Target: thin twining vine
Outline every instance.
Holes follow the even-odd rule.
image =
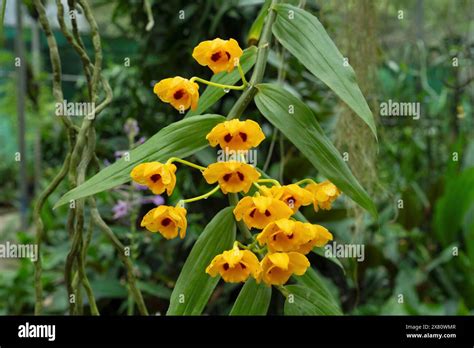
[[[58,20],[61,31],[80,57],[83,67],[89,93],[89,102],[94,103],[99,99],[100,89],[104,92],[105,96],[95,109],[95,114],[85,117],[80,127],[74,124],[68,116],[58,114],[67,132],[68,150],[61,170],[39,196],[36,202],[34,210],[34,219],[36,227],[36,241],[39,251],[39,256],[35,266],[35,315],[41,314],[43,305],[43,291],[41,281],[42,272],[41,253],[41,247],[44,235],[44,227],[41,217],[41,210],[48,198],[67,176],[71,188],[76,187],[84,182],[87,172],[93,163],[96,172],[99,168],[99,163],[95,153],[95,132],[94,125],[95,117],[112,101],[112,91],[107,81],[101,74],[102,58],[102,52],[98,27],[91,10],[86,0],[68,0],[69,11],[76,11],[76,6],[80,6],[90,26],[94,52],[94,64],[90,59],[80,37],[75,16],[71,16],[72,34],[68,30],[64,20],[64,8],[60,0],[56,0],[58,11]],[[74,209],[69,210],[67,222],[67,230],[72,238],[72,245],[66,261],[65,276],[66,284],[70,301],[70,314],[82,314],[82,288],[84,288],[89,301],[91,314],[95,315],[99,314],[91,286],[87,278],[85,268],[87,249],[94,226],[98,227],[108,238],[115,247],[120,258],[126,269],[127,275],[128,288],[137,305],[139,312],[144,315],[148,314],[142,295],[136,284],[133,264],[124,253],[124,247],[103,220],[100,215],[93,198],[89,198],[88,202],[90,213],[90,219],[85,241],[83,237],[85,220],[85,207],[84,200],[78,200]],[[61,84],[61,63],[57,44],[53,34],[43,6],[40,0],[34,0],[34,4],[39,16],[40,23],[47,38],[53,74],[53,95],[57,103],[63,103],[63,94]]]

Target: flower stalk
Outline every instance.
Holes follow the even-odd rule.
[[[217,83],[200,78],[195,76],[190,79],[190,82],[195,82],[195,81],[211,86],[221,88],[225,90],[243,90],[245,89],[247,85],[245,83],[239,86],[231,85],[226,85]]]
[[[201,200],[206,199],[217,192],[219,191],[220,186],[218,185],[208,192],[202,195],[195,197],[187,199],[181,200],[178,204],[182,206],[183,205],[186,203],[196,202],[197,201]]]
[[[166,164],[172,164],[173,162],[177,162],[196,169],[203,171],[207,168],[204,167],[191,162],[177,157],[172,157],[167,160]]]
[[[265,70],[272,33],[271,28],[275,19],[275,11],[270,10],[267,16],[262,33],[261,39],[259,43],[256,62],[248,88],[241,95],[231,109],[227,117],[228,120],[240,117],[249,104],[253,99],[257,91],[255,85],[262,82]],[[252,235],[243,221],[238,221],[237,224],[239,230],[246,239],[251,240]],[[235,192],[229,195],[229,201],[231,205],[237,205],[238,201],[238,196]],[[277,5],[278,1],[279,0],[273,0],[271,6]]]

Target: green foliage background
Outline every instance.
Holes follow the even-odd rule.
[[[344,56],[372,64],[373,77],[358,64],[353,64],[358,80],[369,80],[362,90],[375,116],[379,138],[378,144],[371,143],[362,125],[341,122],[348,111],[335,94],[278,44],[273,45],[269,57],[268,82],[278,82],[307,104],[327,135],[338,145],[341,152],[347,151],[368,164],[356,169],[349,159],[349,166],[375,202],[379,217],[377,222],[367,213],[357,211],[348,199],[339,200],[329,212],[302,211],[310,221],[324,225],[333,233],[338,243],[362,243],[366,246],[364,263],[341,258],[343,268],[316,254],[309,257],[317,270],[313,276],[322,281],[339,304],[344,314],[474,314],[474,178],[473,75],[473,2],[460,0],[455,7],[444,1],[381,1],[372,6],[374,17],[367,19],[360,9],[367,1],[307,1],[305,9],[317,16]],[[249,32],[263,2],[246,0],[155,1],[152,6],[155,26],[146,32],[147,17],[141,1],[96,1],[91,2],[100,27],[105,57],[104,68],[114,93],[113,103],[106,108],[96,126],[98,137],[97,154],[105,162],[115,162],[115,151],[127,150],[130,145],[123,127],[128,118],[136,119],[140,128],[139,137],[149,138],[162,128],[185,117],[157,99],[151,90],[155,81],[174,75],[212,77],[207,69],[196,64],[191,57],[192,48],[200,41],[217,37],[234,38],[246,47]],[[189,205],[189,229],[186,239],[168,241],[139,229],[132,237],[130,217],[114,219],[112,208],[130,188],[126,185],[97,195],[100,211],[121,241],[134,238],[139,285],[151,313],[166,313],[174,286],[192,246],[207,224],[226,205],[221,196],[213,196],[204,204]],[[16,101],[13,59],[14,28],[7,27],[1,55],[0,100],[0,186],[0,240],[33,243],[33,228],[19,229],[17,224],[18,170],[13,154],[16,150]],[[45,186],[58,170],[66,151],[65,137],[54,117],[49,75],[51,71],[46,43],[42,36],[41,51],[43,70],[37,80],[29,80],[29,88],[34,91],[27,100],[28,182],[32,197],[35,186]],[[42,212],[47,231],[44,264],[45,313],[64,314],[68,310],[63,271],[70,240],[65,229],[67,206],[52,210],[52,206],[69,188],[63,185],[52,195]],[[99,231],[93,233],[88,258],[89,278],[102,314],[135,314],[124,284],[125,273],[117,262],[116,252]],[[29,260],[0,260],[0,314],[32,314],[34,305],[33,266]],[[269,158],[267,173],[287,183],[306,176],[322,177],[284,136],[275,135],[275,150]],[[233,307],[242,285],[219,282],[203,312],[211,314],[227,314],[239,308]],[[378,104],[389,99],[396,101],[420,101],[422,110],[420,121],[404,117],[378,117]],[[208,189],[199,174],[180,169],[176,192],[166,203],[175,204],[179,196],[191,197]],[[251,105],[244,116],[259,121],[268,139],[259,148],[259,166],[263,165],[269,153],[273,135],[271,124],[263,118],[255,105]],[[80,61],[62,36],[57,32],[64,74],[81,75]],[[81,99],[86,93],[85,80],[79,79],[73,82],[64,82],[65,98],[72,101]],[[226,115],[238,96],[232,91],[206,112]],[[281,314],[285,311],[281,294],[273,290],[267,313]],[[42,143],[42,173],[35,173],[33,161],[37,131]],[[190,159],[205,164],[212,159],[213,152],[201,151]],[[353,24],[370,36],[363,38],[350,32]],[[138,220],[152,205],[138,206]],[[312,279],[303,279],[292,288],[310,284]],[[26,30],[24,40],[28,48],[32,37]],[[92,51],[90,38],[84,33],[84,43]],[[362,50],[362,40],[369,42],[370,52]],[[352,40],[361,43],[352,48],[346,42]],[[453,68],[453,57],[459,58],[459,67]],[[398,294],[404,294],[404,303],[398,303]],[[186,14],[184,20],[178,17],[181,10]],[[129,57],[131,66],[123,65]]]

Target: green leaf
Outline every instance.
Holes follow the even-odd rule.
[[[243,286],[229,315],[266,315],[271,299],[272,287],[265,285],[262,281],[259,285],[253,278],[249,278]]]
[[[372,113],[357,83],[354,71],[350,65],[344,66],[344,58],[317,18],[306,11],[287,4],[280,4],[275,6],[277,17],[272,29],[275,36],[282,45],[293,55],[315,76],[321,80],[339,96],[369,127],[377,139],[376,129]]]
[[[130,172],[135,166],[141,163],[151,161],[165,161],[171,157],[186,157],[192,154],[208,145],[206,138],[207,133],[217,124],[225,120],[223,116],[208,114],[200,117],[183,120],[173,123],[162,129],[147,141],[130,152],[129,162],[123,158],[105,168],[81,185],[63,195],[53,208],[55,208],[64,204],[70,201],[85,197],[107,190],[124,183],[130,181]]]
[[[231,248],[235,237],[235,226],[233,212],[233,207],[227,207],[219,212],[206,227],[204,231],[199,237],[191,251],[183,267],[171,296],[170,305],[166,315],[197,315],[201,314],[220,278],[218,277],[213,278],[208,275],[205,270],[215,256]]]
[[[226,94],[222,88],[207,86],[207,87],[199,99],[197,110],[190,110],[185,116],[185,118],[202,114]],[[212,82],[228,85],[233,85],[240,80],[240,75],[236,67],[231,73],[225,71],[215,75],[211,78]],[[251,69],[255,63],[257,50],[256,47],[252,46],[244,50],[244,52],[240,60],[241,65],[244,72],[245,73]]]
[[[291,141],[312,164],[317,169],[340,189],[361,206],[367,210],[375,217],[377,216],[375,205],[354,176],[334,146],[324,133],[312,112],[302,101],[277,85],[265,84],[260,84],[255,98],[255,102],[260,112]]]
[[[346,272],[346,271],[343,265],[340,260],[336,257],[334,256],[330,257],[326,256],[325,250],[324,247],[316,247],[311,250],[311,251],[316,254],[332,262],[338,266],[343,272],[345,276]]]
[[[324,295],[313,290],[305,286],[299,285],[288,285],[283,288],[289,293],[287,294],[284,306],[284,315],[342,315],[340,309],[332,303],[326,299]]]
[[[450,178],[447,183],[444,195],[436,202],[434,217],[434,226],[437,237],[445,247],[452,243],[457,242],[460,238],[459,233],[466,215],[474,204],[474,168],[470,168],[457,175]]]
[[[330,291],[327,286],[324,279],[311,267],[301,276],[295,276],[293,277],[299,284],[308,288],[320,294],[336,307],[339,308],[339,305],[335,298]]]

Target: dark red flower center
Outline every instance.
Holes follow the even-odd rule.
[[[227,270],[229,269],[229,264],[227,263],[226,262],[223,266],[224,270],[228,271]]]
[[[181,90],[177,90],[173,95],[174,99],[178,100],[182,98],[184,96],[185,92],[183,89],[179,89]]]
[[[239,263],[242,269],[246,269],[246,266],[241,262]]]
[[[227,182],[229,181],[233,174],[234,173],[228,173],[224,175],[223,178],[224,181]],[[239,179],[239,180],[244,181],[245,176],[244,175],[244,174],[238,171],[236,173]]]
[[[219,52],[216,52],[211,55],[211,59],[213,62],[217,62],[218,60],[222,58],[222,51],[217,51]],[[229,60],[231,56],[226,50],[225,52],[224,52],[227,58],[227,60]]]
[[[161,179],[161,175],[159,174],[154,174],[150,177],[151,178],[149,179],[155,183]]]
[[[239,134],[243,141],[246,142],[247,138],[247,134],[242,132],[239,132]]]
[[[264,215],[267,217],[271,216],[271,214],[269,210],[267,210],[269,209],[265,210]],[[253,218],[255,214],[256,210],[256,208],[254,208],[249,215]]]
[[[228,134],[224,136],[224,140],[227,142],[230,142],[232,139],[233,138],[231,134]]]
[[[221,52],[219,51],[217,52],[216,52],[211,55],[211,59],[213,62],[217,62],[221,57]]]
[[[167,226],[173,221],[169,218],[166,218],[162,220],[161,224],[166,227]]]

